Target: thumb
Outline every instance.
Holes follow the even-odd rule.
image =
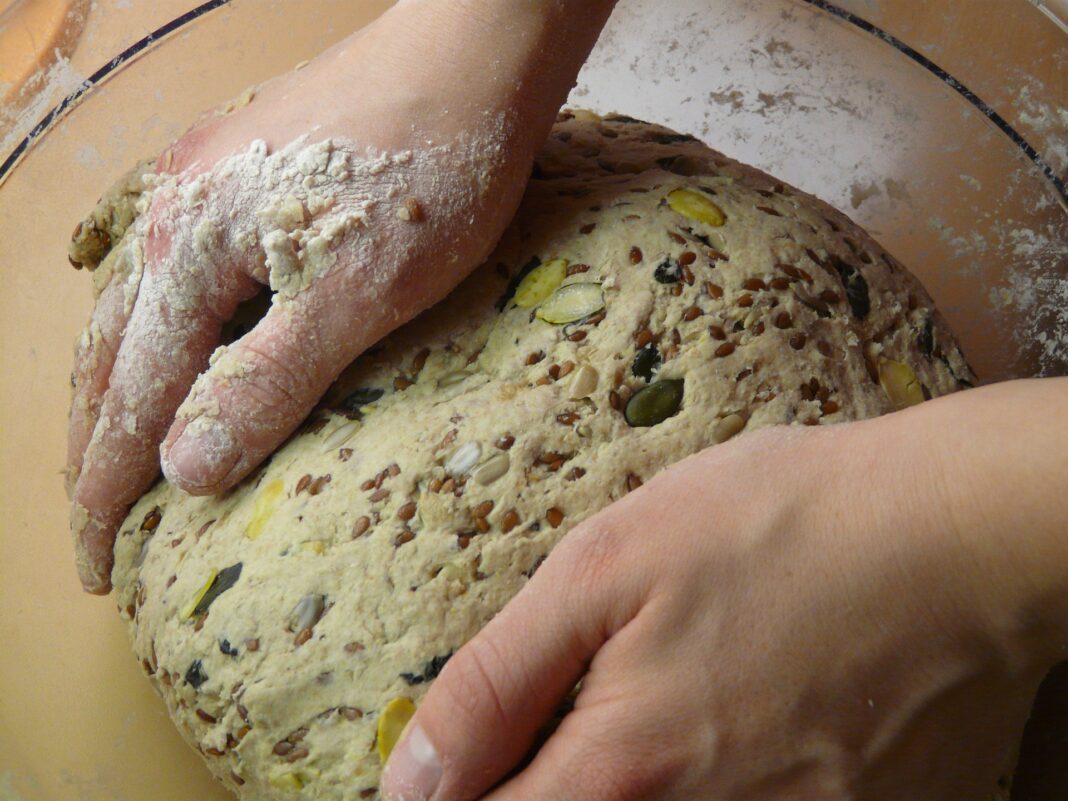
[[[569,691],[575,686],[598,649],[638,611],[623,590],[630,582],[615,582],[603,555],[609,550],[589,543],[607,537],[586,528],[572,532],[561,542],[523,590],[476,636],[456,652],[435,681],[387,762],[381,781],[383,796],[390,801],[468,801],[480,797],[521,761]]]

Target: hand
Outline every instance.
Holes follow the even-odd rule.
[[[534,156],[599,28],[562,37],[561,45],[573,45],[564,59],[544,45],[560,12],[510,0],[470,0],[465,3],[403,3],[308,65],[259,87],[251,104],[205,120],[171,147],[156,163],[161,180],[138,226],[144,270],[104,291],[77,353],[69,442],[68,484],[79,574],[87,591],[108,592],[115,531],[129,507],[158,476],[161,461],[166,478],[194,495],[220,492],[242,479],[291,433],[342,369],[372,343],[445,295],[488,254],[518,204]],[[269,312],[253,331],[213,356],[223,322],[266,283],[276,292]]]
[[[524,589],[482,632],[456,653],[431,688],[385,768],[382,785],[389,801],[464,801],[482,797],[518,764],[567,693],[582,678],[576,705],[527,766],[487,793],[486,799],[614,801],[843,799],[987,799],[1020,736],[1038,681],[1053,660],[1032,639],[1063,649],[1064,547],[1056,512],[1031,512],[1056,480],[1022,463],[1029,444],[1009,445],[991,460],[1005,409],[970,412],[998,392],[978,390],[875,421],[817,429],[769,429],[705,451],[674,466],[567,534]],[[1043,600],[1041,563],[1054,555],[1033,544],[1015,553],[980,503],[970,515],[977,492],[1024,511],[1035,532],[1049,532],[1062,567],[1057,568],[1062,635],[1056,640],[1015,588],[1025,585]],[[997,481],[987,487],[974,471],[1004,463],[1020,466],[1020,495],[1003,470],[983,474]],[[1045,452],[1045,468],[1068,468],[1062,445]],[[1064,410],[1063,380],[1060,402],[1037,404],[1036,415]]]

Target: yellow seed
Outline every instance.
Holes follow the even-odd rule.
[[[600,283],[584,282],[562,286],[537,310],[536,317],[552,324],[560,325],[577,321],[596,313],[606,306]]]
[[[304,550],[310,551],[318,555],[322,555],[325,551],[325,543],[319,539],[314,541],[308,541],[301,543],[301,548]]]
[[[553,259],[536,267],[523,278],[516,290],[514,296],[514,303],[521,308],[532,308],[541,303],[555,291],[565,279],[568,263],[567,259]]]
[[[254,502],[253,515],[246,529],[246,536],[250,539],[256,539],[262,532],[268,521],[275,511],[281,500],[284,492],[284,483],[280,480],[274,480],[265,486],[261,491]]]
[[[191,618],[195,609],[201,600],[212,585],[216,578],[218,570],[213,569],[204,585],[199,590],[180,611],[179,620],[183,622]]]
[[[897,411],[921,403],[925,400],[920,382],[911,367],[907,364],[891,360],[880,359],[878,371],[880,384]]]
[[[302,789],[304,785],[298,773],[291,772],[272,775],[269,780],[270,784],[275,787],[281,789]]]
[[[672,191],[667,198],[670,208],[680,214],[690,219],[716,227],[724,225],[726,217],[722,209],[704,194],[692,190],[680,188]]]
[[[398,697],[393,699],[385,706],[380,715],[377,726],[377,751],[382,763],[385,764],[392,750],[398,741],[406,725],[416,711],[416,707],[412,701],[404,697]]]

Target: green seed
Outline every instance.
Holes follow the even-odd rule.
[[[537,267],[525,276],[517,288],[513,298],[516,305],[521,308],[532,308],[542,303],[558,288],[565,278],[568,264],[566,259],[553,259]]]
[[[673,191],[667,196],[668,205],[678,213],[690,219],[716,227],[724,225],[726,217],[722,209],[705,195],[692,190],[679,188]]]
[[[682,403],[684,392],[684,379],[665,379],[648,385],[635,394],[628,402],[624,411],[626,422],[633,427],[647,427],[657,425],[677,413]]]
[[[605,303],[601,285],[597,283],[586,282],[570,284],[559,288],[538,309],[537,316],[547,322],[559,325],[578,321],[599,311],[605,307]]]

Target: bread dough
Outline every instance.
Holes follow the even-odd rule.
[[[564,111],[540,154],[520,211],[491,258],[445,300],[353,363],[299,432],[246,481],[218,498],[189,497],[163,481],[136,503],[117,537],[113,583],[137,656],[183,735],[227,786],[246,799],[377,799],[376,725],[393,699],[419,700],[447,659],[514,596],[565,532],[674,461],[746,431],[772,425],[821,425],[870,417],[969,385],[973,376],[927,293],[901,265],[843,214],[767,175],[731,160],[690,137],[626,117]]]

